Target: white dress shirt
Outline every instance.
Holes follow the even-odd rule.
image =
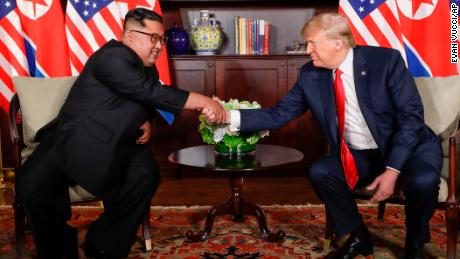
[[[353,50],[351,47],[346,57],[342,64],[338,68],[343,72],[341,76],[343,83],[345,94],[345,120],[344,137],[345,141],[350,148],[355,150],[376,149],[377,145],[370,131],[364,118],[359,105],[354,81],[353,60]],[[335,69],[333,72],[333,77],[335,77]]]

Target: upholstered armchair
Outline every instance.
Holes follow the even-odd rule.
[[[439,135],[442,145],[444,158],[441,174],[441,181],[437,209],[444,211],[446,220],[447,236],[447,248],[446,255],[448,259],[455,258],[456,252],[459,206],[458,201],[460,188],[459,167],[460,157],[458,153],[460,150],[460,132],[459,128],[460,104],[460,76],[452,76],[450,77],[426,78],[415,78],[416,84],[423,101],[425,122],[435,133]],[[404,195],[401,189],[397,186],[394,194],[388,199],[378,204],[378,219],[383,220],[386,203],[393,203],[404,204]],[[326,235],[324,245],[325,251],[329,250],[334,234],[334,230],[330,215],[326,216]],[[354,194],[357,199],[369,199],[372,195],[364,188],[354,190]]]
[[[32,153],[38,144],[34,140],[37,131],[51,120],[56,117],[67,96],[76,77],[50,78],[13,77],[13,83],[17,91],[11,101],[9,115],[9,126],[11,138],[14,148],[15,171],[17,175],[21,173],[21,165]],[[16,242],[18,257],[23,258],[25,251],[25,215],[20,203],[16,200],[14,205],[16,236]],[[72,204],[99,200],[79,185],[69,187],[69,193]],[[150,210],[147,210],[142,224],[145,246],[146,251],[152,250],[150,235],[149,222]]]

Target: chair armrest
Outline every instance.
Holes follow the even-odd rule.
[[[22,122],[19,126],[17,120],[20,108],[19,99],[16,93],[11,100],[10,104],[8,120],[10,136],[11,140],[13,144],[14,154],[14,163],[16,173],[19,172],[21,165],[21,151],[23,144],[22,133],[18,131],[20,130]]]
[[[457,130],[449,139],[449,166],[448,171],[449,175],[448,186],[448,196],[446,202],[449,204],[456,204],[457,200],[457,183],[460,173],[458,169],[458,164],[460,160],[459,155],[457,152],[460,151],[460,130]]]

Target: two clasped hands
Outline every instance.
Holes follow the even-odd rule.
[[[213,97],[211,102],[205,106],[206,107],[201,110],[201,114],[205,115],[208,122],[216,124],[225,123],[230,123],[230,111],[225,109],[221,103],[220,99],[217,97]]]

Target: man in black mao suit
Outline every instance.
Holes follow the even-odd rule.
[[[67,186],[77,183],[96,196],[102,198],[104,203],[104,212],[89,228],[86,237],[86,251],[88,257],[103,258],[122,258],[127,256],[133,243],[145,211],[149,206],[159,181],[159,170],[146,143],[150,133],[150,117],[156,108],[178,114],[183,109],[204,109],[213,111],[217,120],[222,120],[225,113],[220,105],[208,97],[161,85],[155,66],[155,62],[166,42],[162,32],[162,20],[159,15],[146,9],[139,8],[127,12],[121,42],[113,40],[109,42],[91,56],[72,88],[57,118],[48,124],[37,133],[36,139],[41,142],[37,149],[25,163],[22,170],[17,176],[17,195],[29,219],[39,258],[47,259],[62,258],[78,258],[76,230],[69,227],[66,223],[70,216],[70,206]],[[139,137],[140,128],[144,133]]]
[[[423,244],[430,240],[428,223],[433,214],[437,200],[439,177],[442,161],[442,154],[438,138],[424,123],[422,102],[412,77],[406,68],[405,63],[398,51],[392,49],[364,46],[356,46],[345,18],[337,14],[329,13],[316,16],[305,24],[302,33],[308,43],[307,50],[313,60],[302,67],[297,82],[286,96],[274,107],[258,110],[231,111],[228,117],[232,128],[243,132],[279,128],[309,109],[315,117],[327,139],[331,152],[312,165],[309,172],[310,179],[318,195],[331,213],[337,236],[351,234],[342,248],[326,257],[331,258],[353,258],[358,255],[369,255],[374,252],[370,234],[364,223],[350,189],[361,186],[369,185],[368,189],[375,189],[372,201],[383,201],[393,193],[396,181],[399,177],[407,200],[405,207],[406,221],[406,235],[405,254],[406,258],[424,258]],[[340,120],[336,102],[344,104],[344,115],[343,132],[338,128]],[[347,181],[344,174],[345,168],[357,168],[356,177],[349,176]],[[334,79],[343,86],[341,93],[336,93]],[[348,148],[351,155],[344,156]]]

